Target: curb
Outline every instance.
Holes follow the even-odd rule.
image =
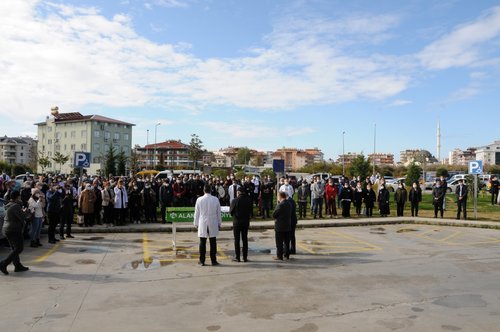
[[[500,222],[465,221],[452,219],[439,219],[425,218],[403,217],[391,217],[387,218],[349,220],[325,219],[320,221],[316,220],[312,221],[308,220],[299,222],[296,229],[338,227],[353,227],[409,224],[460,227],[494,229],[500,230]],[[88,228],[78,227],[72,227],[72,233],[78,234],[95,233],[172,233],[172,224],[142,224],[140,225],[131,225],[106,228],[102,226],[96,226]],[[250,230],[274,230],[274,221],[264,221],[260,222],[256,221],[250,224]],[[176,232],[196,232],[196,229],[190,224],[183,223],[183,224],[176,223]],[[232,231],[232,222],[223,222],[221,231]],[[46,227],[42,231],[46,234]]]

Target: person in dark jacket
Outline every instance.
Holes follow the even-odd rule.
[[[372,217],[373,213],[373,208],[376,201],[376,196],[375,192],[372,188],[372,184],[371,183],[367,183],[365,191],[363,200],[364,200],[366,210],[365,213],[367,217]]]
[[[272,208],[273,199],[274,187],[272,182],[267,179],[266,178],[261,186],[263,186],[262,187],[260,191],[261,203],[261,213],[262,219],[269,218],[270,218],[270,211]]]
[[[55,238],[55,232],[56,226],[60,220],[60,215],[62,196],[60,188],[57,183],[52,183],[49,190],[47,192],[46,196],[47,208],[47,212],[49,224],[48,231],[48,243],[54,244],[60,240]]]
[[[291,230],[289,236],[290,243],[289,244],[289,248],[290,254],[296,255],[296,243],[295,232],[297,224],[297,213],[296,215],[297,206],[295,202],[292,197],[288,196],[287,200],[291,206]]]
[[[299,217],[300,219],[304,219],[306,218],[307,210],[307,203],[310,199],[311,194],[310,190],[309,185],[306,180],[304,180],[297,190],[298,207],[299,213]]]
[[[157,222],[156,209],[156,196],[154,191],[151,187],[151,183],[147,182],[146,183],[143,190],[140,192],[141,197],[141,205],[143,209],[146,223]]]
[[[403,181],[401,181],[398,185],[398,187],[395,193],[395,200],[397,207],[397,216],[403,216],[404,212],[405,203],[406,203],[408,197],[407,191],[404,185]]]
[[[345,182],[342,190],[340,194],[341,205],[342,209],[342,216],[345,217],[350,217],[350,212],[351,202],[353,198],[353,193],[351,188],[348,182]]]
[[[459,179],[459,184],[456,188],[455,192],[457,199],[457,215],[456,219],[460,219],[461,212],[463,212],[464,221],[466,218],[467,220],[467,204],[468,188],[464,183],[463,179]]]
[[[59,231],[60,239],[65,240],[64,232],[66,227],[66,237],[73,238],[71,234],[71,228],[73,221],[73,206],[74,200],[72,191],[70,187],[66,185],[64,193],[64,197],[62,200],[61,215],[60,226]]]
[[[446,190],[446,188],[442,186],[442,184],[440,180],[436,180],[436,184],[432,190],[433,203],[434,207],[434,218],[437,218],[438,212],[439,210],[441,218],[443,218],[444,211],[443,210],[443,202],[445,198]]]
[[[140,218],[141,220],[141,193],[139,188],[137,184],[135,183],[130,189],[129,197],[130,219],[130,223],[136,224],[140,224],[141,223]]]
[[[278,195],[278,203],[273,213],[273,217],[275,220],[275,230],[276,248],[276,256],[272,259],[277,260],[289,259],[289,234],[291,230],[291,213],[292,208],[290,204],[287,200],[287,194],[281,191]]]
[[[382,181],[380,184],[380,188],[378,194],[377,200],[379,204],[380,214],[383,217],[387,217],[390,213],[390,209],[389,200],[390,196],[389,192],[386,188],[384,183]]]
[[[232,261],[240,262],[240,236],[243,244],[242,250],[243,258],[244,263],[248,261],[248,232],[250,221],[251,211],[253,208],[253,203],[251,198],[246,193],[245,188],[240,187],[237,192],[237,198],[233,199],[230,206],[230,213],[233,218],[233,230],[234,240],[235,256]]]
[[[419,204],[422,200],[422,191],[417,181],[415,181],[412,186],[412,187],[409,192],[409,199],[411,206],[411,213],[412,217],[414,216],[418,216],[419,206]]]
[[[365,196],[363,187],[361,182],[357,182],[356,187],[353,191],[353,202],[356,209],[356,213],[358,217],[359,215],[360,217],[362,208],[363,198]]]
[[[23,209],[19,191],[13,191],[9,194],[11,199],[6,206],[6,213],[4,218],[3,233],[7,239],[11,247],[11,251],[7,257],[2,261],[0,261],[0,270],[3,274],[8,275],[7,267],[12,263],[15,265],[15,272],[23,272],[29,270],[29,268],[22,265],[19,256],[24,249],[24,245],[23,230],[25,226],[26,213],[25,215],[26,208]]]
[[[496,175],[492,177],[490,183],[490,188],[489,190],[491,194],[491,204],[494,205],[497,203],[500,186],[500,181],[499,183],[498,179]]]
[[[167,208],[172,206],[173,198],[173,190],[171,185],[169,179],[165,179],[159,190],[159,198],[161,218],[163,224],[167,223],[166,222],[166,216]]]

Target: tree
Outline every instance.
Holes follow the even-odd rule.
[[[193,162],[193,169],[197,169],[197,161],[202,157],[203,153],[202,147],[203,147],[202,143],[203,143],[196,134],[192,134],[191,136],[191,140],[189,146],[189,156],[190,158]]]
[[[17,164],[12,167],[12,171],[13,175],[18,175],[25,174],[27,170],[26,169],[23,165]]]
[[[46,167],[47,168],[51,164],[50,160],[48,156],[45,156],[44,152],[40,152],[39,155],[38,160],[38,164],[41,168],[42,169],[42,173],[44,173]]]
[[[411,186],[414,182],[418,182],[419,181],[422,170],[419,166],[414,163],[416,162],[412,162],[409,166],[407,170],[406,176],[406,180],[405,181],[407,186]]]
[[[251,150],[246,147],[241,147],[240,149],[239,147],[236,157],[236,163],[239,164],[247,165],[249,162],[251,158]]]
[[[273,170],[274,169],[266,168],[268,169],[264,169],[260,174],[262,178],[269,176],[274,181],[276,179],[276,175]]]
[[[136,174],[138,171],[139,173],[139,157],[138,153],[134,150],[132,150],[131,155],[129,158],[130,164],[130,169],[133,174]]]
[[[224,179],[229,175],[229,173],[227,169],[214,169],[212,172],[212,174],[214,177],[218,177]]]
[[[116,158],[117,162],[117,174],[122,176],[126,175],[126,164],[128,159],[123,150],[124,149],[120,149],[120,151],[118,154]]]
[[[366,159],[365,159],[364,155],[358,155],[357,157],[352,160],[349,170],[350,175],[353,176],[360,176],[362,180],[363,179],[370,174],[371,170],[371,166],[370,162]]]
[[[53,156],[52,159],[55,163],[60,165],[59,169],[59,173],[61,171],[62,167],[65,163],[69,161],[70,157],[69,155],[64,155],[59,152],[55,152],[54,154],[54,158]]]
[[[116,151],[115,147],[111,144],[110,143],[108,151],[104,156],[105,172],[104,172],[106,177],[110,174],[115,174],[116,172],[116,164],[117,160]]]
[[[436,175],[437,177],[444,176],[446,178],[450,177],[449,176],[448,170],[445,168],[441,167],[436,170]]]

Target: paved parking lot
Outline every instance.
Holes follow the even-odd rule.
[[[46,245],[40,250],[26,249],[22,259],[32,270],[24,274],[13,273],[0,277],[0,322],[2,331],[298,331],[498,331],[500,327],[500,231],[493,230],[417,225],[394,225],[388,226],[304,229],[297,232],[298,254],[287,262],[272,262],[274,237],[272,231],[250,232],[250,263],[232,263],[232,232],[222,232],[218,240],[220,267],[197,266],[197,239],[195,233],[177,233],[174,251],[172,233],[80,234],[75,238],[51,247]]]

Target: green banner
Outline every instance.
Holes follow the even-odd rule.
[[[166,213],[166,220],[169,222],[194,222],[194,207],[168,207]],[[222,221],[231,221],[232,217],[228,211],[228,207],[222,207],[221,210]]]

